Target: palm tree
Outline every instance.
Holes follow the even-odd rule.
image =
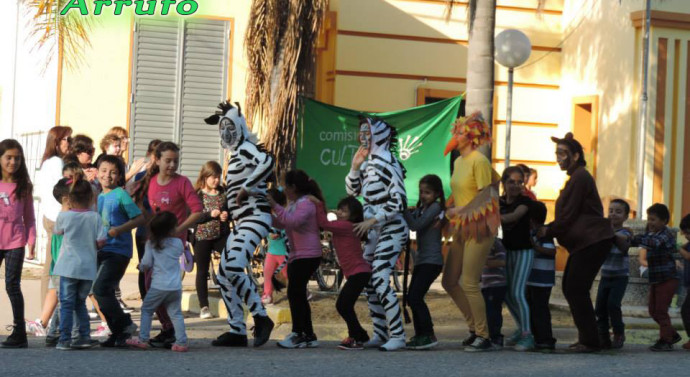
[[[253,0],[245,43],[249,68],[245,108],[248,122],[261,130],[262,139],[269,150],[275,155],[277,163],[276,170],[278,174],[291,168],[294,161],[299,103],[299,96],[313,92],[314,78],[315,50],[318,34],[328,6],[328,0]]]
[[[75,69],[82,61],[84,48],[90,45],[88,34],[94,20],[89,16],[83,16],[75,12],[70,12],[64,16],[59,15],[60,11],[70,0],[20,0],[32,15],[31,26],[31,36],[37,38],[36,47],[40,49],[47,49],[45,67],[48,66],[57,49],[62,52],[62,63],[68,68]]]

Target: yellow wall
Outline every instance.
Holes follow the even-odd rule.
[[[75,71],[63,70],[62,81],[60,116],[59,123],[73,127],[75,133],[83,133],[93,138],[96,146],[107,131],[114,126],[126,126],[130,95],[128,87],[131,79],[129,70],[131,46],[130,37],[133,25],[131,16],[108,16],[103,15],[98,20],[90,34],[91,46],[86,48],[82,65]],[[234,101],[244,102],[247,65],[244,57],[243,42],[249,14],[250,0],[237,0],[229,2],[222,0],[200,0],[196,17],[213,17],[234,18],[234,34],[231,39],[233,61],[232,66],[232,87],[227,96]]]

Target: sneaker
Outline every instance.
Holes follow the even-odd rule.
[[[536,343],[534,349],[537,351],[545,353],[550,353],[554,351],[555,351],[555,344],[547,343]]]
[[[107,324],[105,323],[100,324],[96,330],[97,331],[92,332],[91,335],[93,337],[106,337],[111,335],[112,334]]]
[[[111,348],[123,348],[128,347],[127,342],[131,337],[131,335],[126,333],[119,334],[112,334],[104,341],[100,343],[100,347]]]
[[[624,334],[614,334],[613,336],[613,340],[611,344],[611,348],[614,349],[619,349],[623,348],[626,338]]]
[[[133,321],[132,323],[123,329],[123,333],[129,336],[126,337],[129,338],[136,334],[138,327]]]
[[[59,337],[49,336],[47,336],[45,340],[45,346],[53,348],[56,347],[59,341]]]
[[[656,352],[665,352],[672,351],[674,346],[670,343],[665,342],[661,340],[658,340],[655,344],[649,347],[650,350]]]
[[[12,333],[0,344],[0,348],[28,348],[28,343],[26,333],[25,324],[20,326],[10,326],[12,329]]]
[[[133,312],[134,310],[134,309],[128,306],[122,299],[118,299],[118,301],[124,313],[128,314]]]
[[[467,346],[464,350],[467,352],[479,352],[492,351],[493,349],[492,343],[489,340],[484,338],[480,336],[477,336],[475,340],[471,345]]]
[[[610,336],[611,335],[608,332],[604,333],[600,333],[599,336],[600,345],[602,349],[611,349],[612,347],[612,342]]]
[[[690,341],[686,342],[686,343],[682,345],[682,348],[686,350],[690,350]]]
[[[111,348],[115,347],[115,344],[117,339],[117,335],[113,334],[110,334],[106,340],[100,343],[100,346],[106,348]]]
[[[391,338],[384,344],[379,347],[380,352],[381,351],[393,351],[401,349],[404,349],[406,345],[404,337],[402,338]]]
[[[212,341],[212,346],[219,347],[247,347],[248,343],[247,336],[245,335],[238,334],[227,332],[218,337],[218,338]]]
[[[274,303],[271,295],[263,295],[261,299],[262,304],[267,305]]]
[[[313,334],[308,335],[304,334],[304,339],[306,343],[306,348],[317,348],[319,345],[316,335],[312,333]]]
[[[535,342],[533,337],[530,333],[521,338],[517,343],[514,348],[515,351],[517,351],[521,352],[533,350],[535,347]]]
[[[375,334],[370,340],[364,343],[364,348],[378,348],[380,347],[387,342],[387,339],[383,339],[379,337],[379,336]]]
[[[278,342],[277,344],[279,347],[287,349],[306,348],[306,339],[298,333],[292,332],[286,336],[283,340]]]
[[[349,337],[347,338],[346,338],[338,345],[338,349],[345,350],[363,350],[365,345],[361,342],[359,342],[353,338]]]
[[[253,347],[259,347],[263,345],[270,339],[270,335],[274,327],[274,323],[268,316],[264,316],[256,315],[254,318],[254,329],[253,334],[254,338]]]
[[[155,348],[171,348],[176,339],[174,333],[174,329],[169,329],[171,330],[166,330],[162,331],[156,336],[150,339],[149,342],[150,345]]]
[[[26,322],[26,332],[28,333],[32,333],[37,337],[45,337],[47,333],[45,328],[42,323],[40,319],[36,319],[35,321],[30,321]]]
[[[208,306],[204,306],[206,307],[201,308],[199,317],[202,319],[210,319],[214,318],[213,314],[210,311],[209,307]]]
[[[172,351],[175,352],[188,352],[189,348],[187,345],[182,345],[174,344],[172,347]]]
[[[510,347],[517,345],[517,344],[520,340],[522,338],[522,334],[520,330],[516,330],[512,335],[505,340],[505,346]]]
[[[678,343],[682,340],[682,336],[677,332],[676,332],[671,342],[672,345]]]
[[[473,344],[477,337],[476,333],[474,331],[470,331],[469,335],[467,337],[462,340],[461,345],[465,347],[469,346],[472,344]]]
[[[56,347],[57,350],[71,350],[71,341],[67,340],[69,341],[59,341]]]
[[[100,344],[99,343],[99,342],[90,338],[82,338],[72,342],[71,347],[73,349],[87,349],[92,348]]]
[[[435,336],[431,335],[432,336],[416,336],[411,339],[406,345],[406,349],[419,350],[423,350],[430,349],[438,345],[438,342]]]
[[[151,347],[149,343],[141,340],[141,339],[137,337],[133,337],[131,338],[126,340],[126,344],[131,347],[140,349],[145,350],[147,350],[151,348]]]

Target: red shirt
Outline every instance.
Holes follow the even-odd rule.
[[[157,180],[158,174],[151,178],[148,190],[148,199],[151,207],[154,214],[159,211],[167,211],[171,212],[177,217],[178,225],[183,223],[188,217],[190,213],[203,212],[203,206],[189,179],[181,175],[177,174],[165,185],[160,185]],[[187,238],[186,231],[177,235],[184,243]]]
[[[320,203],[317,207],[317,223],[323,230],[330,231],[333,235],[333,243],[338,259],[340,265],[346,277],[361,273],[372,273],[371,267],[368,262],[364,259],[361,243],[361,239],[355,234],[352,222],[343,220],[329,221],[323,208],[323,204]]]

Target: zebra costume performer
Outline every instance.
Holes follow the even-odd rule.
[[[259,347],[267,342],[274,325],[267,315],[255,285],[245,271],[257,246],[268,234],[271,223],[270,207],[266,199],[266,180],[273,170],[274,158],[258,144],[256,136],[249,132],[238,102],[236,107],[225,101],[218,106],[221,111],[205,119],[206,124],[218,125],[222,147],[232,153],[226,173],[226,194],[230,216],[235,224],[234,228],[227,241],[226,247],[222,254],[218,276],[222,297],[227,309],[230,331],[221,335],[212,344],[216,346],[247,346],[246,327],[242,305],[243,301],[254,318],[254,347]]]
[[[393,127],[381,120],[367,119],[360,121],[360,150],[368,151],[367,160],[358,168],[354,165],[346,179],[347,194],[356,196],[361,195],[364,199],[364,223],[374,223],[368,233],[368,240],[365,247],[364,258],[372,264],[372,278],[366,289],[369,307],[374,327],[374,337],[365,346],[378,348],[384,351],[395,350],[405,347],[405,337],[400,306],[394,290],[390,285],[390,277],[396,262],[408,238],[408,227],[402,215],[403,211],[406,207],[406,192],[404,184],[404,168],[391,151],[397,132]]]

